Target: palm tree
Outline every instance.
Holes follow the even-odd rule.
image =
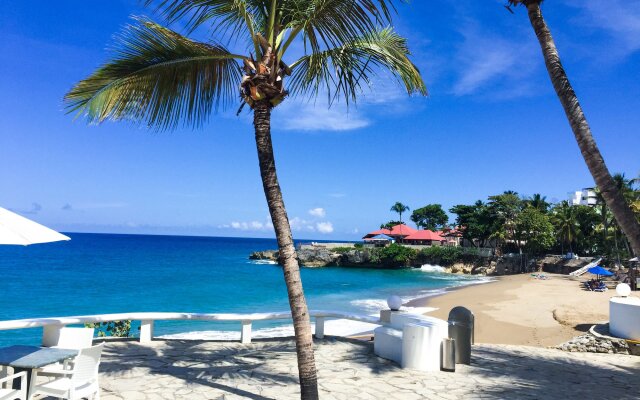
[[[396,202],[391,208],[390,211],[395,212],[399,214],[399,219],[401,225],[402,223],[402,213],[409,211],[410,209],[409,207],[405,205],[400,202]]]
[[[581,152],[590,172],[604,199],[619,225],[629,240],[635,253],[640,255],[640,225],[623,196],[617,188],[592,135],[591,130],[580,104],[561,62],[560,57],[549,29],[543,17],[540,6],[544,0],[508,0],[508,7],[523,5],[527,8],[529,19],[540,44],[548,72],[552,83],[566,114]]]
[[[76,85],[65,97],[68,110],[83,116],[90,122],[99,123],[106,120],[131,120],[162,131],[181,125],[201,127],[217,109],[228,106],[239,99],[252,110],[259,165],[264,191],[277,239],[294,325],[301,396],[306,399],[318,398],[317,381],[310,322],[289,222],[276,172],[270,126],[272,110],[289,95],[315,97],[322,92],[330,104],[336,101],[355,102],[362,89],[370,83],[378,69],[386,70],[401,83],[409,94],[426,94],[426,88],[417,68],[410,60],[406,41],[390,27],[394,5],[392,0],[158,0],[157,11],[170,23],[183,19],[187,33],[208,28],[207,42],[196,41],[140,16],[117,37],[112,59]],[[296,40],[301,42],[302,56],[290,64],[284,62]],[[237,45],[237,51],[230,51],[222,42]],[[155,0],[146,0],[147,6]]]
[[[566,201],[563,201],[554,208],[553,221],[560,238],[562,250],[564,254],[564,247],[565,239],[569,246],[570,252],[573,253],[573,242],[577,236],[579,225],[577,217],[576,208],[572,206]]]
[[[542,196],[541,194],[535,194],[528,199],[526,201],[527,206],[534,208],[544,213],[546,213],[547,212],[550,205],[546,200],[546,196]]]

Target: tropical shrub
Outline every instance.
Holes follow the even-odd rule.
[[[346,247],[336,247],[329,249],[333,252],[341,254],[346,253],[355,249],[352,247],[348,247],[344,246]]]
[[[374,248],[371,252],[371,261],[376,264],[380,264],[386,267],[399,267],[410,266],[416,264],[418,252],[414,249],[413,249],[394,243],[386,247]]]
[[[131,320],[122,320],[120,321],[101,322],[93,323],[89,323],[85,324],[85,327],[92,328],[96,329],[98,337],[105,337],[109,336],[114,337],[130,337],[131,325]]]
[[[419,258],[422,263],[427,263],[436,265],[447,266],[451,265],[457,262],[463,261],[464,256],[462,248],[458,247],[440,246],[430,246],[422,249],[419,254]]]

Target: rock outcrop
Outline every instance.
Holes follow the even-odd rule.
[[[257,251],[250,254],[249,259],[256,260],[265,260],[278,262],[278,251],[271,250],[267,250],[265,251]]]
[[[538,262],[538,265],[542,271],[552,273],[558,273],[567,274],[585,266],[595,259],[592,257],[584,257],[568,259],[561,257],[563,256],[549,255]]]
[[[632,346],[627,340],[620,338],[609,336],[609,324],[593,325],[588,332],[572,339],[555,347],[558,349],[569,352],[583,352],[634,355],[640,355],[640,348],[634,344]]]
[[[377,263],[372,262],[370,250],[364,249],[355,249],[344,252],[337,252],[324,247],[320,247],[312,248],[306,247],[297,250],[298,259],[301,265],[305,267],[345,266],[373,266],[386,267],[383,265],[373,265]],[[278,251],[274,250],[268,250],[266,251],[258,251],[251,254],[248,258],[256,260],[266,260],[278,262]]]
[[[329,249],[322,247],[310,249],[308,248],[297,250],[298,259],[300,264],[307,267],[322,267],[332,265],[340,265],[339,261],[342,257],[342,255],[329,250]]]

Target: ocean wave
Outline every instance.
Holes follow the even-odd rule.
[[[375,298],[377,299],[360,299],[351,301],[350,305],[358,309],[362,312],[368,315],[377,316],[381,310],[385,310],[388,309],[387,300],[385,299]],[[419,292],[412,296],[401,296],[402,303],[406,304],[413,300],[426,297],[433,296],[444,293],[444,289],[434,289],[430,290],[424,290]],[[434,308],[428,307],[415,307],[403,306],[402,310],[414,313],[423,314],[434,310]]]
[[[420,267],[420,269],[421,271],[426,272],[434,272],[443,273],[445,272],[445,268],[441,266],[437,265],[425,264]]]
[[[264,265],[277,265],[277,262],[272,260],[252,260],[250,261],[247,262],[251,264]]]

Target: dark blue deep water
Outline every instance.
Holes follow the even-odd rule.
[[[213,313],[287,311],[288,307],[285,286],[280,266],[251,262],[248,257],[250,252],[277,248],[275,240],[269,239],[99,234],[71,234],[72,241],[28,246],[0,246],[0,320],[140,311],[203,312]],[[374,313],[391,293],[410,298],[446,287],[469,283],[476,278],[450,275],[423,270],[384,270],[330,267],[302,270],[303,282],[310,309]],[[237,325],[206,322],[168,321],[156,323],[156,335],[206,330],[238,330]],[[19,343],[38,344],[42,333],[40,328],[0,332],[0,345]],[[258,324],[254,329],[271,328],[284,322]]]

